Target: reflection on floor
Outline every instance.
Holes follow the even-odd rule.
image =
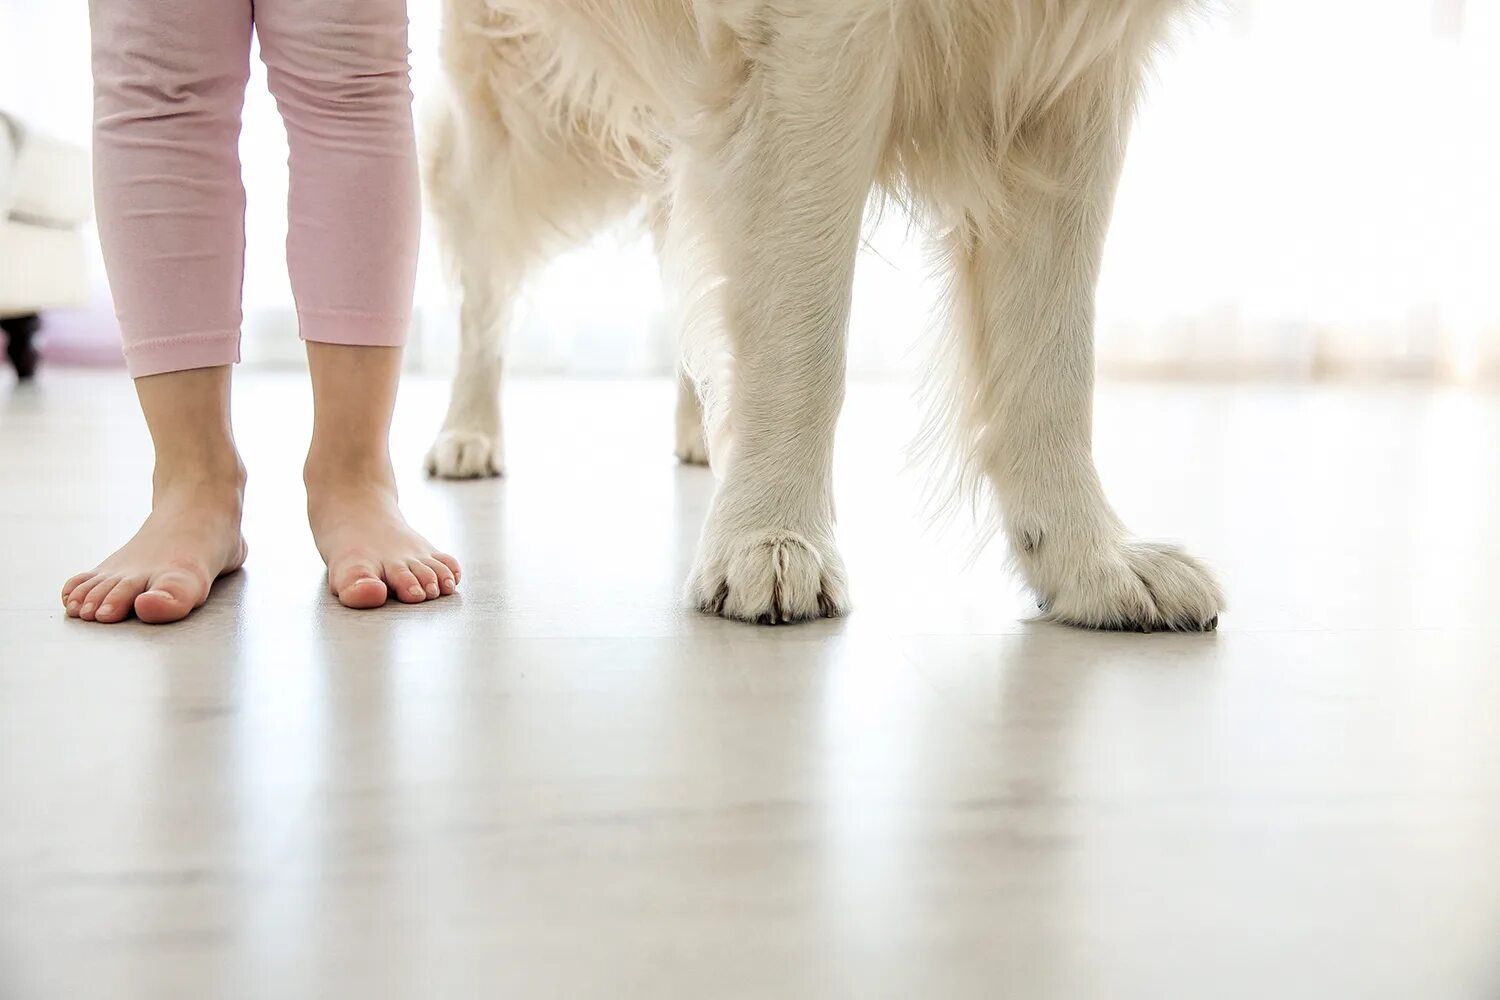
[[[309,419],[303,377],[243,374],[236,409],[249,468],[249,566],[181,627],[97,626],[62,619],[57,588],[128,534],[147,500],[146,441],[124,378],[47,372],[31,389],[0,388],[0,520],[9,567],[0,582],[0,996],[11,997],[343,997],[1481,997],[1500,989],[1500,516],[1500,398],[1417,389],[1107,386],[1098,402],[1100,467],[1121,512],[1140,533],[1181,538],[1221,569],[1233,605],[1216,636],[1097,635],[1026,623],[1033,608],[992,550],[970,564],[967,531],[924,528],[920,474],[905,463],[917,418],[896,386],[854,386],[841,434],[838,497],[857,610],[846,621],[770,629],[729,624],[684,610],[679,596],[712,479],[671,459],[671,388],[664,382],[518,382],[507,400],[510,476],[502,482],[427,483],[418,470],[446,396],[438,382],[414,380],[404,392],[397,450],[409,516],[468,566],[462,596],[429,606],[348,614],[329,598],[302,517],[298,470]]]

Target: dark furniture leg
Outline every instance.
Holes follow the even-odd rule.
[[[39,315],[29,315],[0,319],[0,330],[4,331],[8,339],[7,354],[19,377],[22,381],[30,379],[34,375],[39,359],[39,355],[34,342],[35,336],[41,325]]]

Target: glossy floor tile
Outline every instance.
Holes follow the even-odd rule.
[[[433,483],[420,477],[420,457],[446,403],[443,385],[415,378],[404,388],[396,446],[408,516],[467,565],[461,596],[426,606],[347,613],[328,596],[302,515],[298,473],[310,418],[304,377],[242,373],[235,408],[251,477],[248,569],[218,585],[211,604],[179,627],[100,626],[63,619],[57,589],[129,534],[147,502],[146,439],[123,377],[49,372],[33,387],[0,393],[0,940],[0,998],[300,997],[1495,998],[1500,980],[1500,396],[1407,388],[1112,385],[1098,399],[1098,457],[1115,504],[1140,533],[1183,539],[1220,569],[1233,605],[1214,636],[1106,635],[1041,626],[995,550],[973,558],[971,526],[928,527],[922,470],[904,453],[919,418],[897,385],[854,385],[839,441],[838,504],[856,606],[848,620],[770,629],[729,624],[684,610],[679,596],[712,478],[673,461],[668,383],[518,381],[507,396],[510,476],[501,482]]]

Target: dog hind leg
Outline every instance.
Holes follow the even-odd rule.
[[[503,115],[490,108],[473,108],[454,102],[437,123],[426,169],[429,205],[439,225],[440,241],[455,266],[462,292],[458,364],[444,425],[425,460],[428,473],[445,478],[473,478],[503,473],[500,386],[505,344],[515,302],[523,281],[561,250],[583,243],[610,218],[623,214],[639,201],[643,187],[610,167],[607,152],[597,149],[588,135],[566,132],[567,124],[541,121],[547,109],[534,108],[534,122],[528,120],[525,107],[509,106]],[[501,121],[531,125],[525,142],[517,142]]]

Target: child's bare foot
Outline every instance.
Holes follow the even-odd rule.
[[[380,607],[391,596],[404,603],[417,603],[455,593],[462,573],[456,558],[438,551],[408,525],[397,506],[396,490],[386,475],[325,477],[308,470],[309,521],[318,548],[327,566],[330,588],[344,606],[359,609]]]
[[[63,586],[62,599],[68,616],[103,623],[121,622],[133,613],[143,622],[158,624],[179,621],[205,602],[215,578],[239,569],[245,558],[246,548],[240,529],[243,489],[242,476],[158,482],[154,491],[152,512],[132,539],[92,571],[75,576]]]
[[[417,603],[455,593],[462,573],[456,559],[439,551],[408,526],[397,505],[397,492],[388,450],[389,429],[400,371],[401,349],[393,347],[359,347],[308,340],[307,346],[314,398],[314,432],[304,473],[307,486],[310,527],[328,569],[329,586],[344,606],[361,609],[382,606],[391,594],[404,603]]]

